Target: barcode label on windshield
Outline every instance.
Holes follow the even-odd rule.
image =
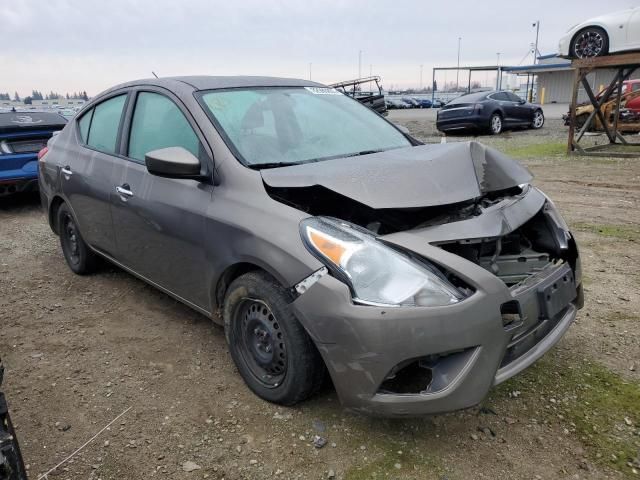
[[[338,95],[342,94],[338,91],[332,88],[324,87],[306,87],[304,88],[314,94]]]

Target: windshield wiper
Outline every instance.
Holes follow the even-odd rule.
[[[259,163],[248,165],[249,168],[258,170],[262,169],[273,168],[283,167],[297,165],[301,162],[267,162],[265,163]]]
[[[351,157],[371,154],[375,153],[379,153],[386,150],[382,149],[380,150],[367,150],[350,154],[342,154],[315,158],[307,160],[303,163],[319,162],[319,161],[339,159]]]
[[[366,155],[381,152],[385,150],[363,150],[365,151],[356,152],[351,154],[345,155],[337,155],[333,156],[321,157],[309,159],[303,161],[295,162],[272,162],[260,163],[252,164],[247,167],[258,170],[262,169],[283,167],[296,165],[300,165],[308,163],[313,163],[326,160]]]
[[[366,151],[362,151],[347,155],[344,157],[350,157],[366,155],[382,152],[384,150],[364,150]]]

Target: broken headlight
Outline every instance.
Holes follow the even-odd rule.
[[[433,267],[411,259],[378,241],[374,236],[349,224],[333,219],[321,217],[313,217],[302,221],[300,225],[302,238],[307,248],[350,286],[355,302],[376,305],[407,306],[442,306],[454,304],[463,299],[462,294],[452,285]]]

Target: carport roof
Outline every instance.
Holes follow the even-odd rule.
[[[517,74],[536,74],[546,72],[563,71],[567,71],[572,70],[571,64],[565,62],[561,63],[545,64],[540,64],[520,66],[506,66],[501,68],[505,72]]]

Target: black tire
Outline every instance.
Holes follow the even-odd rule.
[[[606,31],[599,27],[587,27],[576,34],[571,41],[570,50],[570,56],[573,58],[592,58],[607,55],[609,47],[609,40]]]
[[[310,397],[322,387],[325,377],[325,367],[322,359],[313,342],[305,330],[295,317],[289,305],[291,298],[289,293],[277,282],[265,272],[255,271],[242,275],[232,282],[225,295],[223,314],[225,333],[232,357],[240,374],[250,389],[259,397],[270,402],[288,406],[298,403]]]
[[[70,269],[75,273],[81,275],[85,275],[94,272],[97,266],[98,260],[96,255],[85,242],[81,235],[74,217],[67,205],[63,203],[59,208],[57,214],[57,223],[61,246],[66,261]]]
[[[491,134],[496,135],[500,134],[503,129],[503,120],[501,115],[497,112],[492,114],[490,119],[489,128]]]
[[[534,111],[533,118],[532,122],[530,126],[533,129],[539,129],[543,127],[544,125],[545,119],[542,109],[537,109],[539,110]]]

